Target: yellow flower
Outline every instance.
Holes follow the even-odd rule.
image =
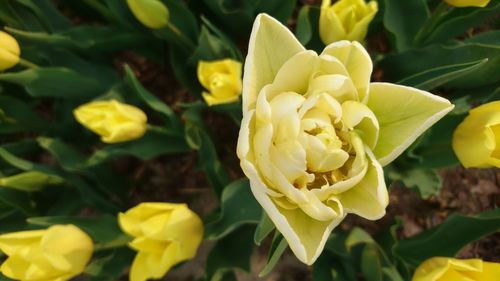
[[[165,275],[171,267],[178,263],[194,257],[203,235],[203,225],[199,217],[184,204],[162,203],[142,203],[124,213],[119,214],[119,223],[124,232],[134,237],[134,239],[129,245],[138,252],[132,265],[130,276],[130,281],[143,281],[150,278],[154,279],[158,279]]]
[[[500,263],[484,262],[479,259],[468,259],[464,260],[442,257],[435,257],[429,259],[424,262],[417,268],[413,277],[412,281],[497,281],[500,276]]]
[[[157,29],[162,28],[168,25],[169,19],[169,11],[167,7],[159,0],[127,0],[127,3],[131,11],[136,18],[144,25],[148,27],[153,29]]]
[[[0,71],[5,70],[14,66],[19,62],[20,58],[20,53],[21,53],[19,45],[15,38],[3,31],[0,31]]]
[[[0,186],[8,187],[25,191],[37,191],[43,188],[44,186],[49,185],[59,184],[63,183],[63,179],[55,175],[51,175],[36,171],[30,171],[6,177],[0,178]]]
[[[469,111],[469,114],[459,126],[455,130],[452,143],[454,151],[463,166],[467,168],[473,167],[482,168],[495,167],[500,168],[500,101],[494,101],[477,107]]]
[[[212,62],[202,61],[199,62],[197,72],[199,81],[208,92],[203,92],[202,95],[209,106],[233,102],[237,100],[241,94],[241,72],[242,66],[240,62],[230,59],[223,59],[225,60],[211,61]]]
[[[93,243],[90,237],[84,232],[74,225],[54,225],[45,230],[36,230],[16,232],[0,235],[0,250],[5,253],[8,257],[3,263],[0,268],[0,272],[4,275],[14,280],[33,281],[64,281],[69,279],[82,273],[91,258],[93,250]]]
[[[307,264],[312,264],[320,254],[330,233],[348,213],[353,213],[368,219],[379,219],[384,215],[388,200],[382,167],[388,164],[404,151],[422,133],[450,111],[453,107],[448,100],[414,88],[386,83],[370,83],[372,62],[366,50],[358,42],[340,41],[327,46],[320,55],[304,48],[287,28],[268,15],[260,14],[255,21],[250,40],[243,81],[243,117],[239,134],[237,152],[242,169],[250,180],[252,192],[288,243],[298,259]]]
[[[119,102],[115,100],[109,101],[97,101],[84,104],[75,109],[73,113],[77,121],[95,133],[101,136],[101,140],[106,143],[114,143],[128,141],[142,137],[146,131],[147,121],[147,117],[143,111],[137,107]]]
[[[450,5],[457,7],[472,7],[470,6],[477,7],[483,7],[487,6],[490,1],[491,0],[446,0],[444,1]]]
[[[340,40],[359,41],[363,41],[367,33],[370,22],[372,21],[378,10],[378,5],[376,1],[371,1],[367,4],[364,0],[341,0],[332,5],[331,4],[331,0],[323,0],[321,6],[319,30],[321,39],[326,45]]]

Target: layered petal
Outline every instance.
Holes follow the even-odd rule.
[[[390,163],[415,141],[422,133],[453,109],[453,105],[448,100],[414,88],[387,83],[371,83],[369,97],[367,105],[373,112],[377,118],[380,128],[379,136],[377,144],[373,151],[380,164],[384,166]]]
[[[265,14],[259,14],[255,20],[250,38],[248,53],[246,58],[244,71],[245,75],[243,81],[243,110],[244,114],[255,106],[258,94],[263,87],[273,81],[278,71],[286,61],[294,55],[305,50],[304,48],[290,31],[275,19]]]

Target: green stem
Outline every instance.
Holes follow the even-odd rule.
[[[195,44],[178,29],[175,25],[171,24],[169,21],[166,27],[176,35],[190,50],[194,50],[195,48]]]
[[[34,69],[39,67],[39,66],[29,61],[22,58],[20,58],[19,65],[24,66],[24,67]]]
[[[157,126],[148,124],[147,126],[147,130],[149,131],[156,132],[167,135],[172,136],[179,137],[180,135],[181,134],[177,134],[171,130],[164,127]]]
[[[131,240],[130,237],[126,236],[124,236],[117,239],[107,243],[99,244],[95,244],[94,247],[94,251],[99,251],[106,250],[110,249],[123,247],[128,245]]]
[[[428,19],[424,25],[416,35],[415,38],[415,42],[417,45],[423,42],[431,33],[439,23],[443,15],[448,12],[449,6],[448,4],[443,1],[436,8],[429,19]]]

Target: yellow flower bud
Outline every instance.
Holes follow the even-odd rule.
[[[14,66],[19,62],[20,58],[20,53],[21,53],[19,45],[15,38],[3,31],[0,31],[0,71],[5,70]]]
[[[143,111],[137,107],[119,102],[115,100],[109,101],[97,101],[88,103],[80,106],[73,111],[73,113],[77,121],[95,133],[101,136],[101,140],[106,143],[115,143],[127,141],[139,138],[143,136],[146,130],[147,121],[147,117]]]
[[[91,258],[93,250],[93,243],[90,237],[84,232],[74,225],[55,225],[43,230],[35,230],[10,233],[0,235],[0,250],[8,256],[1,266],[0,271],[3,275],[15,280],[38,281],[64,281],[69,279],[82,273]]]
[[[412,279],[412,281],[457,281],[461,280],[474,281],[496,281],[500,275],[500,263],[484,262],[480,259],[468,259],[464,260],[442,257],[433,257],[423,262],[416,270]]]
[[[197,72],[199,81],[208,92],[203,92],[202,95],[209,106],[233,102],[237,100],[241,94],[242,83],[241,78],[242,65],[240,62],[230,59],[223,59],[225,60],[211,61],[212,62],[202,61],[199,62]]]
[[[169,17],[169,11],[167,7],[159,0],[127,0],[127,3],[131,11],[137,19],[139,21],[144,25],[148,27],[153,29],[157,29],[162,28],[168,25]]]
[[[370,23],[378,11],[378,5],[376,1],[371,1],[367,4],[364,0],[341,0],[332,5],[331,4],[331,0],[323,0],[321,7],[320,18],[320,24],[319,28],[321,41],[327,45],[334,42],[342,40],[356,41],[360,41],[364,40]]]
[[[500,168],[500,101],[494,101],[477,107],[469,111],[469,115],[464,120],[455,130],[452,143],[454,151],[456,155],[464,167],[469,168],[473,167],[480,168],[484,168],[495,167]]]
[[[44,186],[54,184],[61,184],[64,180],[61,178],[56,176],[43,173],[36,171],[30,171],[7,177],[0,178],[0,186],[7,187],[27,191],[37,191],[43,188]]]
[[[184,204],[162,203],[142,203],[137,206],[129,210],[125,213],[120,213],[118,218],[120,226],[124,232],[134,237],[134,240],[128,245],[138,252],[131,267],[130,278],[131,281],[144,281],[148,279],[158,279],[165,275],[171,267],[178,263],[192,258],[196,255],[197,249],[202,239],[203,231],[203,225],[201,219]]]
[[[445,2],[452,6],[459,7],[483,7],[487,6],[490,1],[491,0],[445,0]]]

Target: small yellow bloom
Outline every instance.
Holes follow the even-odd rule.
[[[209,91],[202,93],[203,97],[209,106],[233,102],[237,100],[241,94],[242,83],[241,78],[242,65],[240,62],[230,59],[223,59],[225,60],[211,61],[212,62],[202,61],[199,62],[197,71],[199,82]]]
[[[46,185],[61,184],[63,181],[63,179],[57,176],[51,175],[36,171],[29,171],[7,177],[0,178],[0,186],[13,188],[25,191],[37,191],[41,189]]]
[[[457,7],[483,7],[487,6],[490,1],[491,0],[446,0],[444,1],[450,5]]]
[[[157,29],[162,28],[168,25],[169,17],[169,11],[167,7],[159,0],[127,0],[127,3],[131,11],[137,19],[139,21],[144,25],[148,27],[153,29]]]
[[[21,53],[19,45],[15,38],[3,31],[0,31],[0,71],[5,70],[14,66],[19,62],[20,58],[20,53]]]
[[[132,265],[130,276],[130,281],[144,281],[150,278],[154,279],[158,279],[165,275],[171,267],[178,263],[192,258],[196,255],[197,249],[202,239],[203,231],[203,225],[201,219],[184,204],[162,203],[142,203],[137,206],[129,210],[125,213],[120,213],[118,219],[122,230],[135,238],[129,245],[138,252]]]
[[[93,243],[90,237],[84,232],[74,225],[55,225],[43,230],[36,230],[16,232],[0,235],[0,250],[8,256],[1,266],[0,271],[3,275],[15,280],[32,281],[64,281],[69,279],[82,273],[91,258],[93,250]]]
[[[500,168],[500,101],[494,101],[477,107],[469,111],[469,115],[464,120],[456,129],[453,136],[453,150],[464,167],[468,168],[472,167],[483,168],[495,167]]]
[[[442,257],[435,257],[427,260],[420,265],[415,272],[412,281],[497,281],[500,276],[500,263],[484,262],[479,259],[468,259],[464,260]]]
[[[331,0],[323,0],[321,7],[320,18],[320,24],[319,28],[321,40],[327,45],[334,42],[342,40],[356,41],[360,41],[364,40],[368,30],[369,25],[375,16],[378,10],[378,5],[376,1],[371,1],[367,3],[363,0],[341,0],[332,5],[331,4]]]
[[[142,137],[146,131],[147,117],[143,111],[137,107],[119,102],[115,100],[109,101],[97,101],[84,104],[75,109],[73,113],[77,121],[95,133],[101,136],[101,140],[106,143],[115,143],[127,141]]]

